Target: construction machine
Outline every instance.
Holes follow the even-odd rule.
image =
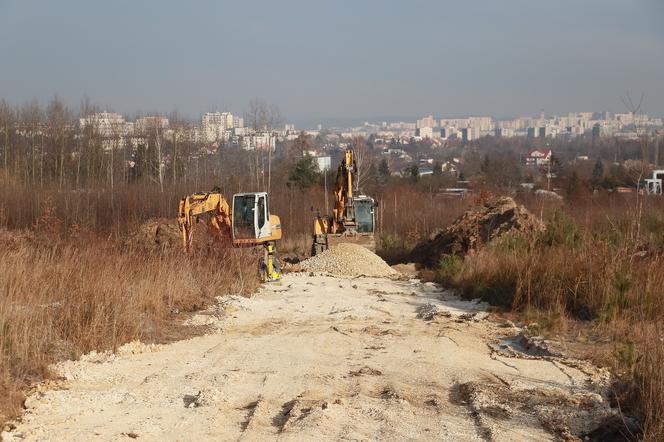
[[[357,167],[352,150],[347,149],[341,163],[338,167],[335,186],[333,193],[334,207],[331,215],[322,215],[318,213],[314,223],[313,241],[311,252],[312,256],[320,253],[335,244],[346,242],[357,243],[375,252],[375,242],[374,237],[376,201],[372,198],[361,194],[356,184]]]
[[[278,262],[275,255],[276,249],[276,241],[282,238],[280,218],[275,215],[271,215],[269,211],[268,196],[267,192],[251,192],[234,194],[231,207],[217,187],[210,192],[196,193],[181,199],[178,210],[178,221],[185,250],[190,251],[193,244],[193,231],[194,223],[198,222],[203,218],[207,225],[208,233],[223,243],[237,247],[253,247],[262,246],[264,250],[264,257],[260,264],[260,277],[263,282],[280,280],[280,271]]]

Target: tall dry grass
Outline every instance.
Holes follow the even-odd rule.
[[[622,199],[603,204],[584,205],[578,201],[549,213],[547,231],[533,238],[509,237],[465,256],[444,258],[436,272],[437,279],[460,289],[468,297],[478,297],[511,310],[520,311],[536,319],[542,331],[562,331],[573,321],[581,322],[611,344],[594,356],[612,367],[624,386],[622,409],[639,418],[643,426],[645,440],[664,440],[664,432],[664,301],[664,212],[661,201],[649,200],[644,203]]]
[[[137,339],[148,341],[164,339],[181,313],[202,308],[216,296],[228,293],[248,293],[256,288],[256,265],[250,265],[255,259],[249,251],[232,249],[219,251],[215,254],[185,256],[178,250],[158,252],[123,248],[112,242],[94,236],[74,237],[63,241],[44,233],[0,231],[0,392],[0,412],[6,419],[20,412],[25,388],[35,381],[48,377],[48,365],[56,361],[75,357],[92,350],[112,350],[125,343]]]

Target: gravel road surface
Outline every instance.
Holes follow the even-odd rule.
[[[14,430],[2,434],[5,440],[127,441],[204,440],[393,440],[507,441],[574,440],[611,413],[603,396],[608,378],[606,373],[587,364],[557,356],[520,354],[518,346],[506,346],[507,338],[520,334],[520,329],[499,326],[486,319],[485,304],[462,301],[434,284],[381,278],[348,278],[292,273],[250,298],[224,296],[215,307],[190,319],[192,324],[210,326],[209,334],[160,347],[134,343],[123,346],[116,355],[92,354],[56,366],[64,380],[41,387],[26,401],[27,412]]]

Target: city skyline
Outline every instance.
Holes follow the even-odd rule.
[[[74,107],[85,94],[94,102],[119,112],[166,113],[176,109],[190,118],[212,110],[244,111],[250,99],[257,96],[280,107],[287,120],[379,119],[389,115],[412,117],[429,114],[454,116],[487,115],[498,117],[564,113],[576,109],[628,112],[621,100],[628,91],[637,99],[644,93],[643,112],[664,116],[664,26],[664,4],[653,0],[591,0],[584,2],[473,1],[455,5],[448,2],[338,2],[332,6],[300,1],[270,2],[197,2],[188,6],[173,1],[92,3],[74,1],[56,2],[0,1],[0,96],[18,104],[36,98],[44,103],[55,94]]]

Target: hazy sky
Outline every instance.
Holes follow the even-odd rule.
[[[507,116],[587,110],[625,111],[621,98],[628,90],[636,97],[645,94],[644,111],[664,116],[664,0],[591,0],[325,1],[309,0],[161,1],[64,1],[0,0],[0,96],[15,103],[37,98],[43,102],[56,94],[75,106],[86,93],[94,102],[125,113],[178,110],[193,117],[212,109],[244,112],[253,96],[278,105],[287,119],[296,121],[342,117],[418,116],[431,113],[438,116],[482,115]]]

